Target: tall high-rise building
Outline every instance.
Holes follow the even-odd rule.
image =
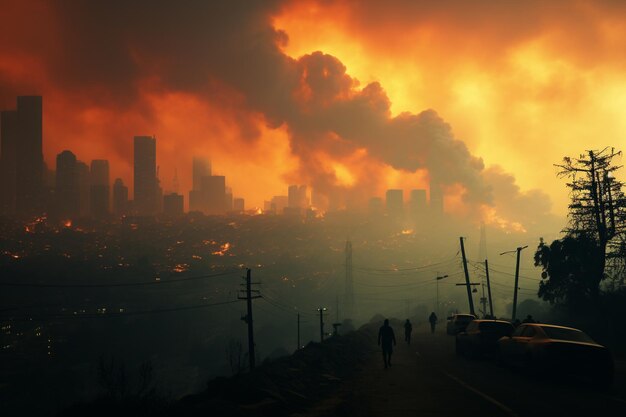
[[[208,176],[212,175],[212,169],[211,162],[207,159],[199,157],[194,157],[192,164],[192,190],[196,191],[201,189],[202,183],[202,178]]]
[[[38,214],[42,212],[43,172],[44,166],[42,146],[42,96],[18,96],[17,101],[17,116],[18,138],[16,153],[16,212],[27,215]]]
[[[73,219],[79,216],[80,212],[80,187],[78,165],[75,155],[70,150],[66,150],[57,155],[56,160],[55,202],[55,214],[57,218],[64,219]]]
[[[109,174],[109,162],[106,160],[92,160],[90,168],[91,183],[90,188],[90,212],[93,217],[98,218],[104,218],[108,216],[110,208],[110,197]]]
[[[211,162],[207,159],[199,157],[193,157],[192,176],[192,189],[189,193],[189,211],[199,211],[205,213],[209,213],[207,191],[203,188],[204,178],[212,176],[212,169]]]
[[[17,116],[17,111],[2,111],[0,114],[0,214],[9,215],[15,214],[16,206],[16,173],[18,133]]]
[[[299,189],[298,185],[290,185],[288,188],[288,207],[291,208],[298,208],[299,206]]]
[[[273,196],[271,202],[271,209],[274,213],[279,214],[283,214],[284,210],[288,207],[288,196]]]
[[[17,101],[17,111],[4,111],[0,117],[1,128],[0,133],[0,212],[7,214],[17,214],[23,216],[39,214],[44,211],[43,179],[44,167],[42,147],[42,96],[18,96]]]
[[[430,208],[433,215],[439,215],[443,214],[444,208],[444,200],[442,187],[431,181],[430,184]]]
[[[176,193],[171,193],[163,196],[163,213],[165,216],[174,217],[182,216],[184,209],[184,196]]]
[[[233,210],[240,213],[244,212],[245,208],[245,202],[244,198],[234,198],[233,203]]]
[[[386,211],[390,217],[398,219],[402,217],[403,213],[403,190],[399,189],[391,189],[386,191]]]
[[[137,214],[144,215],[148,215],[155,214],[159,205],[157,200],[158,194],[158,190],[156,166],[156,138],[148,136],[134,136],[134,210]]]
[[[113,213],[118,216],[126,215],[128,211],[128,187],[126,187],[121,179],[117,178],[114,183],[113,188]]]
[[[427,208],[426,189],[415,189],[410,191],[409,211],[411,216],[416,217],[420,217],[426,214]]]
[[[205,195],[206,201],[206,213],[211,214],[224,214],[226,210],[226,195],[225,176],[215,176],[211,175],[202,178],[201,192]]]
[[[302,209],[307,208],[309,204],[307,196],[307,185],[290,185],[288,188],[288,208],[298,208]]]

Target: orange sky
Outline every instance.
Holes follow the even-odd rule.
[[[16,94],[44,95],[44,150],[47,163],[53,168],[56,153],[71,148],[81,160],[110,158],[113,177],[121,176],[132,186],[132,135],[156,134],[162,186],[169,191],[176,170],[184,193],[190,188],[192,155],[211,157],[215,172],[225,175],[236,196],[245,196],[247,206],[260,206],[273,195],[284,194],[289,183],[307,183],[365,198],[391,187],[410,188],[426,188],[432,168],[448,193],[449,211],[468,214],[470,201],[483,206],[482,215],[507,226],[531,222],[531,212],[565,214],[568,194],[552,165],[566,155],[576,155],[588,148],[621,147],[626,132],[625,7],[619,2],[554,1],[500,2],[347,1],[255,1],[213,5],[190,4],[174,9],[165,2],[130,5],[118,1],[106,5],[39,2],[18,3],[0,0],[6,23],[0,29],[0,108],[12,109]],[[457,153],[449,161],[438,159],[442,148]],[[424,135],[431,139],[411,141],[411,135]],[[432,108],[438,116],[421,113]]]

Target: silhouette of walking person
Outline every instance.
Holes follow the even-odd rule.
[[[438,319],[435,313],[436,312],[431,312],[429,319],[431,329],[431,333],[435,333],[435,329]]]
[[[382,347],[382,351],[385,369],[391,366],[391,356],[393,351],[393,347],[396,343],[395,335],[393,330],[389,324],[389,319],[384,319],[384,325],[380,327],[378,337],[378,345]]]
[[[409,319],[406,319],[406,321],[404,325],[405,335],[405,340],[409,346],[411,341],[412,325]]]

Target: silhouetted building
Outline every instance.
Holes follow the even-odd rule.
[[[202,186],[203,178],[206,177],[211,176],[211,164],[209,160],[199,157],[194,157],[192,164],[192,189],[189,193],[189,211],[199,211],[204,213],[208,212],[206,193],[203,193]]]
[[[17,111],[3,111],[0,120],[1,127],[0,134],[0,195],[1,199],[0,211],[6,214],[16,214],[22,216],[28,216],[43,213],[43,177],[44,165],[42,147],[42,96],[18,96],[17,101]]]
[[[18,133],[17,116],[17,111],[2,111],[0,114],[0,214],[9,215],[15,214],[16,206],[16,184],[17,178],[16,174]]]
[[[56,160],[55,202],[55,208],[54,212],[57,218],[62,219],[75,219],[80,214],[80,194],[78,164],[75,156],[70,150],[66,150],[57,155]]]
[[[226,195],[225,176],[212,176],[203,177],[202,180],[201,192],[206,200],[206,214],[224,214],[226,210]]]
[[[90,170],[91,181],[90,196],[90,212],[93,217],[102,219],[107,217],[109,213],[110,203],[109,170],[109,164],[107,160],[92,160]]]
[[[399,189],[391,189],[386,191],[386,210],[389,216],[393,218],[401,218],[403,214],[403,190]]]
[[[155,214],[159,205],[158,200],[158,189],[156,167],[156,138],[148,136],[134,136],[134,197],[133,206],[136,213],[142,215],[148,215]]]
[[[245,200],[242,198],[234,198],[233,203],[233,210],[240,213],[245,211]]]
[[[182,216],[184,211],[184,196],[176,193],[172,193],[164,196],[163,199],[163,213],[165,216],[174,217]]]
[[[225,198],[225,209],[227,212],[233,210],[233,195],[232,190],[230,187],[226,187]]]
[[[317,190],[313,188],[311,191],[311,204],[314,208],[319,209],[323,209],[327,208],[328,202],[326,196],[318,190]]]
[[[211,162],[207,159],[199,157],[194,157],[192,164],[193,164],[192,169],[192,190],[200,190],[202,185],[202,177],[212,176],[212,171]]]
[[[271,210],[276,213],[278,214],[282,214],[283,213],[285,208],[288,207],[288,196],[274,196],[271,201]]]
[[[118,216],[125,215],[128,211],[128,188],[123,183],[122,179],[118,178],[114,181],[113,190],[113,213]]]
[[[430,186],[430,207],[432,214],[439,215],[443,214],[444,208],[443,191],[441,187],[431,181]]]
[[[44,166],[42,146],[42,96],[18,96],[17,101],[17,119],[19,139],[17,143],[16,156],[16,213],[21,214],[40,214],[43,210],[42,203],[43,179],[43,170]]]
[[[425,216],[427,209],[426,189],[413,189],[410,194],[409,209],[410,215],[414,217],[420,217]]]

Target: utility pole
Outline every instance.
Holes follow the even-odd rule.
[[[526,246],[516,248],[515,253],[516,251],[516,263],[515,278],[514,295],[512,311],[512,316],[511,320],[514,321],[516,320],[516,314],[518,294],[519,272],[521,251],[529,246]],[[514,251],[509,251],[499,254],[502,255],[514,252]]]
[[[493,305],[491,291],[490,281],[489,272],[488,261],[489,260],[485,259],[485,266],[486,278],[488,291],[489,303],[490,311],[490,315],[493,319],[494,318]]]
[[[300,313],[297,313],[297,349],[298,351],[301,347],[300,336]]]
[[[473,305],[472,293],[470,287],[470,283],[469,274],[468,270],[463,237],[460,237],[460,243],[463,263],[465,278],[466,283],[465,283],[467,291],[468,298],[470,311],[471,314],[475,315],[474,304]]]
[[[436,280],[436,314],[439,318],[440,311],[439,296],[439,281],[448,277],[448,275],[440,276],[437,273]]]
[[[247,315],[241,319],[248,324],[248,344],[249,348],[248,352],[249,358],[249,365],[251,370],[255,368],[255,349],[253,325],[252,304],[252,300],[261,297],[260,295],[252,295],[252,293],[258,294],[260,291],[251,289],[252,282],[251,281],[251,269],[248,268],[245,279],[245,297],[238,296],[239,299],[246,300],[247,304]]]
[[[318,309],[319,314],[320,330],[320,341],[323,342],[324,340],[324,328],[323,313],[327,310],[325,307],[321,307],[319,308]]]
[[[482,296],[480,300],[482,305],[482,306],[483,319],[486,315],[487,317],[486,303],[487,305],[487,299],[485,296],[485,286],[484,282],[481,283],[482,291]]]

